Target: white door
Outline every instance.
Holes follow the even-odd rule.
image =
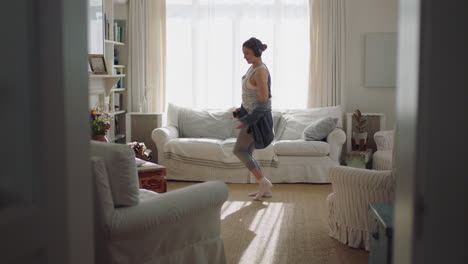
[[[86,48],[86,1],[60,0],[17,0],[3,2],[0,12],[1,58],[0,74],[1,86],[0,102],[2,147],[0,173],[0,263],[33,263],[37,264],[94,263],[92,189],[88,161],[87,95]]]

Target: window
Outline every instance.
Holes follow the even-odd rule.
[[[240,0],[236,1],[220,0],[167,0],[166,8],[167,24],[167,101],[180,105],[203,108],[224,108],[241,105],[241,78],[250,66],[243,58],[242,47],[243,42],[251,37],[256,37],[269,46],[261,57],[270,70],[272,81],[273,108],[305,108],[307,101],[310,44],[309,35],[309,9],[307,0]]]

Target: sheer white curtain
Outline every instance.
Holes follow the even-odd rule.
[[[310,0],[311,16],[310,22],[311,38],[310,75],[308,107],[318,107],[333,106],[341,104],[341,92],[344,88],[345,81],[346,57],[346,17],[345,0]]]
[[[132,111],[147,112],[163,112],[165,107],[165,71],[166,49],[165,33],[166,35],[165,1],[143,0],[133,0],[129,2],[129,79]]]
[[[243,58],[242,49],[243,42],[251,37],[256,37],[269,46],[261,57],[270,70],[272,81],[273,108],[305,108],[307,104],[310,41],[309,36],[309,15],[308,0],[166,0],[167,32],[167,81],[166,86],[167,102],[193,107],[208,108],[222,108],[241,105],[241,78],[247,70],[249,66]]]

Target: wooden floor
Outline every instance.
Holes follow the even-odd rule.
[[[221,211],[222,227],[222,237],[224,242],[227,261],[231,264],[241,263],[246,264],[266,263],[297,264],[301,263],[354,264],[367,263],[368,253],[362,249],[352,249],[329,237],[328,232],[326,198],[331,191],[331,184],[275,184],[273,190],[273,197],[262,201],[254,201],[246,194],[256,190],[257,184],[228,184],[229,196]],[[179,182],[168,182],[168,191],[197,183]]]

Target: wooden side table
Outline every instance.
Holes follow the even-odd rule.
[[[158,164],[146,161],[145,163],[138,167],[137,166],[140,188],[147,189],[159,193],[163,193],[167,191],[166,170],[165,166],[158,165]]]
[[[368,149],[365,151],[351,151],[347,153],[346,158],[346,162],[347,166],[358,168],[369,169],[371,168],[372,153],[373,155],[372,149]]]

